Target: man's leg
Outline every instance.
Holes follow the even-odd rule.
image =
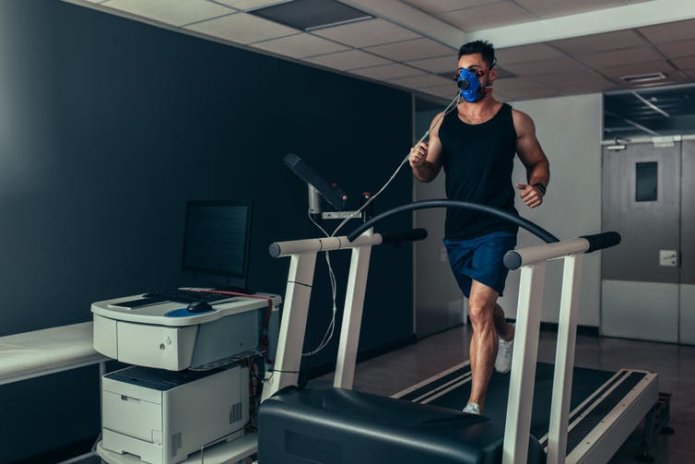
[[[473,328],[470,347],[470,358],[472,378],[471,394],[468,403],[477,403],[482,411],[497,351],[498,343],[494,314],[498,293],[494,289],[474,280],[472,284],[469,299],[469,315]]]
[[[511,369],[513,350],[514,326],[506,322],[503,309],[497,304],[495,304],[494,313],[494,321],[496,332],[498,336],[498,347],[496,357],[494,363],[494,367],[497,372],[504,373],[508,373]]]
[[[514,326],[506,322],[503,308],[499,304],[495,303],[494,310],[494,319],[495,329],[497,334],[502,340],[509,341],[513,339],[514,333]]]

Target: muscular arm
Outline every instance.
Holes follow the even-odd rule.
[[[520,194],[525,203],[531,207],[539,206],[542,202],[543,195],[538,188],[533,186],[539,183],[547,187],[550,175],[549,168],[549,163],[536,137],[535,128],[533,121],[529,116],[522,112],[514,110],[513,115],[514,126],[517,134],[517,142],[516,147],[518,156],[526,168],[527,174],[527,184],[517,184],[517,188],[521,190]]]
[[[442,167],[442,161],[441,154],[442,148],[438,133],[439,128],[443,119],[443,113],[439,113],[434,117],[430,127],[429,142],[424,142],[417,145],[411,150],[409,161],[415,178],[422,182],[430,182],[436,178]]]

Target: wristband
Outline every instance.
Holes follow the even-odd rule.
[[[546,187],[541,183],[537,183],[533,185],[535,187],[540,191],[543,196],[545,196],[546,192]]]

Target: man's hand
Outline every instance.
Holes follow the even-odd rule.
[[[422,166],[425,162],[427,157],[428,149],[428,142],[421,142],[412,148],[409,157],[409,163],[411,167],[416,169]]]
[[[520,192],[520,196],[524,203],[531,208],[534,208],[541,205],[543,201],[543,195],[541,191],[536,187],[528,184],[516,183],[515,186]]]

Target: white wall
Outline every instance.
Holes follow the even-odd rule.
[[[517,208],[522,216],[540,225],[561,239],[599,232],[601,228],[601,178],[602,98],[599,94],[515,102],[512,106],[527,113],[535,120],[538,139],[550,161],[551,179],[544,205],[533,211],[518,201]],[[431,237],[416,246],[416,320],[425,323],[436,319],[438,328],[449,319],[454,326],[460,319],[462,299],[445,258],[441,253],[444,215],[443,210],[416,211],[415,220],[416,226],[428,228]],[[581,287],[579,325],[599,326],[600,284],[600,255],[592,254],[585,256]],[[549,263],[542,320],[548,322],[556,322],[560,296],[561,262]],[[508,316],[515,317],[518,292],[518,272],[512,272],[508,279],[505,294],[500,301]],[[414,200],[444,197],[443,176],[430,184],[414,183]],[[519,246],[541,243],[538,239],[522,230],[519,235]],[[525,170],[517,159],[513,176],[514,182],[526,182]],[[419,327],[417,331],[419,336],[425,327]]]
[[[517,199],[517,208],[522,217],[538,224],[559,238],[566,239],[601,231],[601,170],[602,98],[601,94],[593,94],[516,102],[513,107],[530,115],[536,124],[537,137],[550,161],[551,180],[543,206],[531,210]],[[579,325],[599,326],[600,286],[600,254],[594,253],[585,256],[581,284]],[[562,269],[561,262],[553,262],[548,264],[542,320],[557,323]],[[508,279],[506,293],[499,303],[505,308],[508,315],[515,316],[518,293],[519,272],[512,272]],[[538,244],[540,240],[524,231],[520,231],[518,246]],[[513,178],[514,182],[526,182],[525,170],[517,158]]]

